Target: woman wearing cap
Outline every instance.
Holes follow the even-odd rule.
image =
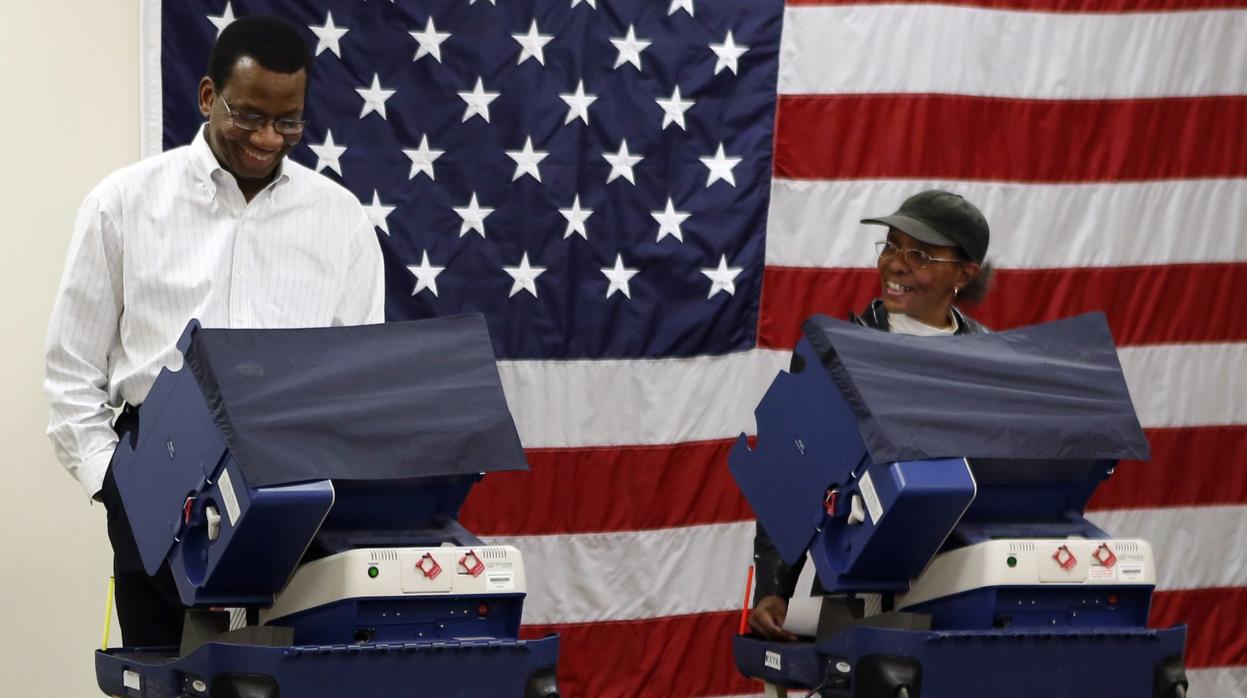
[[[864,219],[861,223],[888,226],[886,240],[877,242],[882,297],[874,300],[861,315],[850,315],[850,320],[872,329],[921,336],[931,336],[976,333],[988,330],[956,308],[956,301],[978,302],[987,291],[992,269],[985,259],[990,236],[988,224],[979,209],[962,197],[942,190],[928,190],[910,197],[891,216]],[[763,529],[757,528],[754,545],[756,576],[755,606],[748,620],[752,630],[768,638],[793,640],[797,637],[783,629],[789,600],[793,595],[805,559],[792,566],[786,565]]]

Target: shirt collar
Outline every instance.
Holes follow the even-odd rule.
[[[932,326],[900,313],[889,314],[889,331],[894,333],[921,336],[930,336],[953,335],[959,330],[959,324],[955,314],[950,313],[951,326],[943,328]]]
[[[221,166],[206,140],[206,123],[198,131],[190,145],[190,153],[192,162],[197,174],[206,187],[211,196],[215,196],[220,182],[225,181],[222,179],[233,176]],[[290,178],[288,170],[285,166],[285,157],[277,164],[277,175],[274,179],[265,189],[275,191],[278,186],[288,182]]]

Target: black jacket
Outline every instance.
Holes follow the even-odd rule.
[[[764,597],[773,595],[788,599],[792,597],[805,562],[804,556],[791,566],[785,563],[760,523],[756,527],[754,543],[755,581],[754,605]],[[888,314],[881,299],[875,299],[861,315],[850,314],[849,321],[873,329],[889,331]],[[988,332],[984,326],[953,307],[952,311],[957,321],[957,335]],[[816,590],[821,591],[816,580]]]

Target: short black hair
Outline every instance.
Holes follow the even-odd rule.
[[[277,18],[266,16],[247,16],[232,22],[221,32],[209,56],[208,75],[218,91],[222,90],[239,59],[245,56],[253,59],[262,67],[268,70],[281,73],[295,73],[304,69],[310,81],[312,59],[307,44],[293,26]]]

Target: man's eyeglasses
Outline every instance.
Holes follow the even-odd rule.
[[[234,126],[244,131],[255,132],[259,131],[272,122],[275,132],[283,136],[296,136],[301,134],[309,123],[307,119],[299,119],[283,118],[273,119],[255,114],[238,113],[232,109],[219,93],[218,96]]]
[[[890,242],[886,241],[878,241],[876,245],[879,260],[889,259],[898,254],[902,255],[905,261],[909,266],[921,269],[926,269],[933,262],[959,263],[964,260],[955,259],[935,258],[924,251],[916,248],[907,249],[903,250]]]

